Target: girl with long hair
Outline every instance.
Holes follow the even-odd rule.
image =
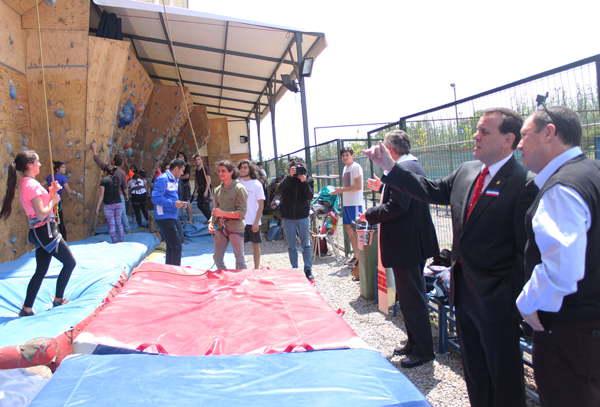
[[[58,228],[64,240],[67,241],[67,235],[66,228],[64,220],[62,204],[62,197],[63,189],[67,194],[69,196],[77,193],[69,187],[68,180],[66,176],[66,166],[64,162],[60,161],[53,161],[54,179],[58,182],[61,187],[58,192],[61,200],[58,204],[58,214],[57,214],[59,221]],[[52,175],[48,175],[44,181],[40,184],[44,187],[52,183]]]
[[[110,234],[113,243],[123,242],[124,229],[122,222],[122,214],[123,206],[121,202],[119,190],[120,186],[120,181],[118,177],[114,175],[117,168],[111,165],[104,166],[104,178],[101,179],[100,186],[100,192],[96,210],[98,214],[100,210],[100,204],[103,203],[104,207],[105,216],[107,220]],[[127,196],[124,198],[127,200]]]
[[[28,241],[36,247],[36,270],[28,285],[25,301],[18,316],[34,316],[33,305],[53,256],[64,265],[57,279],[55,296],[52,302],[53,308],[70,302],[63,295],[76,262],[67,244],[61,237],[57,230],[54,206],[60,202],[60,196],[57,192],[60,188],[59,183],[55,181],[48,193],[34,177],[39,174],[41,165],[37,154],[32,149],[18,154],[12,164],[8,166],[8,172],[6,193],[0,213],[0,220],[7,220],[12,211],[12,205],[15,194],[17,179],[17,171],[24,173],[19,186],[19,194],[21,203],[27,215],[29,223]]]

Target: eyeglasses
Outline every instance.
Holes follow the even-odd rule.
[[[547,91],[546,95],[542,95],[538,94],[536,98],[537,106],[539,111],[540,106],[542,106],[547,114],[548,114],[551,120],[551,123],[555,126],[557,133],[558,131],[558,127],[557,122],[554,118],[553,116],[547,108],[545,104],[545,102],[548,96],[548,92]]]

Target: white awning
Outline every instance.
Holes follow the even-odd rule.
[[[154,82],[167,85],[177,85],[180,77],[184,86],[190,90],[194,104],[207,106],[209,117],[225,116],[234,119],[255,118],[254,111],[258,107],[262,120],[270,110],[267,97],[268,81],[275,80],[275,101],[279,100],[287,90],[281,83],[281,74],[290,74],[295,79],[293,60],[297,62],[297,52],[295,43],[296,33],[302,33],[302,57],[317,57],[327,45],[324,34],[204,13],[175,7],[166,7],[173,49],[179,68],[177,73],[168,37],[167,22],[162,5],[126,0],[94,0],[95,5],[90,15],[90,32],[96,32],[102,10],[115,14],[122,19],[123,39],[131,42],[136,55]]]

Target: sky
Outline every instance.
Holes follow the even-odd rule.
[[[210,0],[189,0],[190,9],[277,25],[325,33],[328,45],[315,61],[311,78],[305,78],[310,144],[314,145],[314,127],[393,122],[403,116],[454,101],[454,94],[450,83],[456,83],[456,92],[459,99],[600,53],[600,42],[597,32],[597,17],[600,13],[600,2],[596,0],[548,1],[525,1],[507,0],[500,2],[466,1],[437,1],[373,0],[366,2],[319,0],[284,2],[280,0]],[[300,94],[287,93],[276,106],[277,152],[281,155],[304,147]],[[366,132],[380,125],[317,130],[317,144],[339,138],[366,137]],[[273,157],[270,115],[261,122],[262,157]],[[250,126],[252,158],[257,158],[256,122],[252,119]]]

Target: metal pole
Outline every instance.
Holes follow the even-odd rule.
[[[258,148],[259,158],[259,162],[262,162],[262,151],[261,142],[260,121],[260,111],[259,107],[255,107],[255,116],[257,128]]]
[[[306,94],[304,78],[301,71],[298,78],[301,95],[302,116],[305,146],[307,152],[306,157],[306,163],[308,172],[308,176],[312,174],[312,170],[310,152],[309,132],[307,114]],[[297,31],[296,36],[297,58],[299,67],[301,67],[303,62],[302,43],[302,33],[298,32]]]
[[[449,85],[453,88],[454,92],[454,102],[455,112],[456,122],[457,140],[455,141],[458,141],[459,131],[459,124],[457,107],[456,86],[453,82]]]
[[[268,89],[268,93],[267,95],[270,108],[272,131],[274,151],[274,156],[277,160],[278,157],[276,137],[275,120],[275,96],[274,81],[273,79],[269,82]]]

